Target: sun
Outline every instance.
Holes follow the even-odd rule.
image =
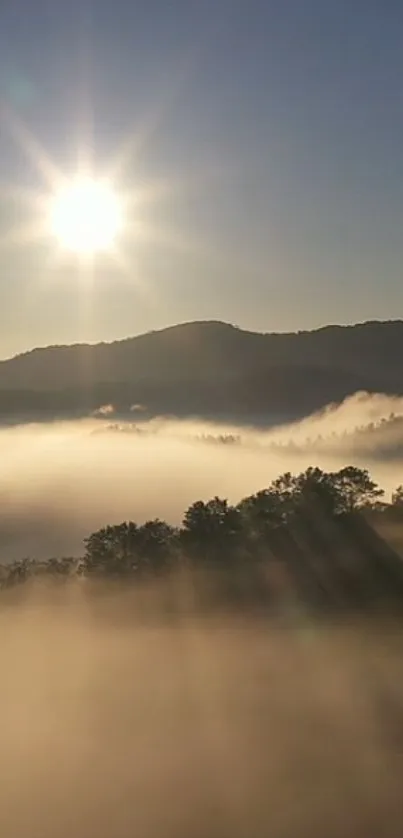
[[[122,207],[117,195],[108,183],[100,180],[80,177],[71,181],[53,196],[50,207],[50,227],[52,233],[63,248],[78,254],[86,254],[90,255],[110,250],[122,227]]]

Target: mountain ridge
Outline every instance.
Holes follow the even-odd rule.
[[[279,332],[273,331],[264,332],[259,330],[247,329],[226,321],[216,320],[204,320],[186,321],[124,337],[106,341],[77,341],[72,343],[46,344],[34,347],[4,358],[0,359],[0,366],[16,359],[29,356],[33,353],[40,352],[50,349],[62,349],[105,346],[128,343],[128,342],[158,334],[164,334],[189,327],[200,326],[215,326],[222,327],[249,335],[256,335],[266,337],[291,337],[305,335],[317,335],[321,333],[333,331],[345,331],[361,329],[376,326],[384,327],[395,326],[403,327],[403,318],[390,320],[367,320],[349,324],[329,323],[313,329],[304,329],[293,331],[283,331]]]
[[[403,395],[403,321],[370,321],[348,326],[328,325],[316,330],[287,333],[267,333],[248,331],[227,323],[212,320],[188,322],[108,343],[58,345],[38,348],[0,362],[0,416],[36,416],[85,415],[103,404],[112,403],[123,413],[129,412],[133,404],[145,405],[150,415],[211,416],[248,420],[254,416],[275,416],[299,417],[333,402],[338,402],[360,390]]]

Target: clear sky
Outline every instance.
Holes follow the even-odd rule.
[[[0,357],[39,345],[84,340],[110,340],[190,319],[220,319],[260,331],[282,331],[315,327],[327,323],[403,317],[403,5],[394,0],[91,0],[2,0],[0,16],[0,91],[3,105],[0,132]],[[81,275],[74,263],[61,267],[52,261],[52,243],[46,240],[21,241],[14,231],[17,225],[33,224],[36,210],[25,202],[24,189],[40,193],[49,187],[10,129],[9,114],[16,115],[62,171],[74,173],[78,152],[90,141],[95,171],[104,171],[124,145],[126,152],[118,184],[143,196],[135,210],[150,235],[137,237],[134,227],[127,231],[124,246],[125,270],[106,260],[100,261],[92,279]]]

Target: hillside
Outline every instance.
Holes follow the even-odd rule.
[[[81,415],[105,403],[113,403],[122,412],[128,411],[133,404],[144,404],[150,414],[167,413],[180,416],[196,414],[208,417],[258,419],[301,416],[360,390],[403,394],[403,321],[371,322],[348,327],[328,326],[315,331],[281,334],[262,334],[245,331],[224,323],[209,321],[184,324],[108,344],[60,346],[37,349],[0,363],[0,414],[3,418],[27,415],[42,416]]]

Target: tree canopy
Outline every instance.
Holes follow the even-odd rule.
[[[146,578],[168,572],[185,558],[203,567],[235,568],[243,564],[250,567],[253,562],[270,562],[271,558],[289,556],[294,569],[308,578],[314,555],[316,563],[325,550],[328,554],[326,561],[337,553],[338,546],[346,543],[349,520],[359,515],[391,511],[400,515],[403,508],[403,486],[398,486],[389,505],[384,502],[384,492],[372,479],[367,470],[352,466],[346,466],[338,471],[326,472],[317,467],[311,467],[297,475],[285,472],[264,488],[234,504],[217,496],[207,500],[196,500],[185,511],[179,528],[157,518],[141,524],[130,521],[107,525],[90,534],[84,543],[84,553],[81,559],[52,559],[40,562],[24,559],[2,567],[0,575],[0,586],[6,587],[36,576],[46,575],[60,579],[78,574],[90,577],[115,577]],[[328,540],[324,548],[324,532]],[[347,562],[343,554],[342,564]]]

